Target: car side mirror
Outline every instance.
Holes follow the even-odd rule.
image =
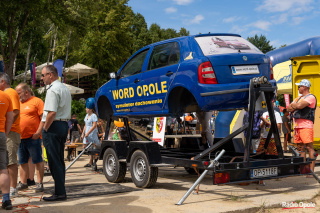
[[[111,72],[110,74],[109,72],[109,77],[112,79],[117,79],[118,77],[117,78],[117,73],[115,72]]]

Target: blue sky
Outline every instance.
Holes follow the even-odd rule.
[[[191,35],[202,33],[234,33],[239,34],[245,38],[256,35],[265,35],[272,45],[277,48],[284,44],[292,44],[311,37],[320,36],[320,0],[219,0],[129,0],[129,4],[135,13],[139,13],[143,15],[149,27],[152,23],[156,23],[163,28],[172,28],[178,31],[182,26],[190,31]]]

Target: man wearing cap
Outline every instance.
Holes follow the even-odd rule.
[[[71,95],[68,88],[58,80],[58,73],[56,68],[52,65],[47,65],[42,70],[41,78],[46,85],[49,85],[46,96],[43,112],[42,121],[44,124],[42,133],[43,143],[46,149],[48,162],[51,172],[53,178],[55,183],[54,194],[49,197],[43,197],[43,200],[48,201],[66,200],[67,198],[65,187],[65,175],[64,152],[64,144],[66,140],[68,132],[68,125],[67,121],[71,118]]]
[[[298,150],[300,151],[302,157],[306,158],[305,147],[306,145],[310,158],[314,158],[315,152],[313,148],[313,127],[315,111],[317,103],[316,97],[310,93],[310,89],[311,85],[310,80],[304,79],[299,82],[295,84],[298,85],[298,90],[301,96],[297,98],[292,102],[288,108],[288,112],[293,112],[295,132],[294,139],[294,143],[297,143]],[[310,168],[314,171],[315,161],[313,161]]]

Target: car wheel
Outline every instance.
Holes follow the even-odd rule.
[[[118,158],[115,152],[112,148],[108,148],[105,152],[104,154],[103,161],[103,172],[105,175],[105,176],[109,182],[117,183],[123,181],[125,177],[126,171],[126,163],[122,162],[119,162]]]
[[[145,153],[140,150],[136,150],[133,154],[130,161],[130,170],[132,178],[133,181],[136,186],[140,188],[147,188],[152,187],[156,183],[158,175],[158,168],[156,167],[151,167]]]

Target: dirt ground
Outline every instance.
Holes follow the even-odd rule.
[[[66,184],[68,200],[60,202],[46,202],[41,199],[44,196],[48,196],[53,187],[53,182],[51,176],[45,176],[44,183],[45,193],[33,193],[33,187],[25,191],[19,192],[19,197],[13,198],[14,212],[68,212],[72,213],[93,212],[137,212],[141,213],[158,212],[181,212],[185,213],[204,212],[293,212],[320,212],[319,183],[314,179],[303,176],[295,177],[291,177],[275,180],[265,180],[266,186],[261,186],[256,184],[252,184],[245,186],[235,185],[226,185],[218,186],[212,184],[212,177],[209,173],[200,184],[200,190],[198,195],[192,194],[188,197],[182,205],[175,205],[193,184],[198,176],[189,175],[183,168],[178,168],[164,167],[159,169],[159,174],[157,182],[155,186],[149,189],[144,189],[136,188],[131,179],[130,171],[127,171],[126,177],[124,182],[119,184],[109,183],[101,172],[95,172],[88,168],[83,167],[88,161],[88,156],[83,156],[67,171]],[[291,202],[293,201],[306,203],[315,202],[315,208],[293,209],[281,209],[281,202]],[[102,161],[98,161],[98,168],[102,168]],[[317,166],[316,172],[319,176],[320,170]],[[66,161],[66,166],[70,163]]]

